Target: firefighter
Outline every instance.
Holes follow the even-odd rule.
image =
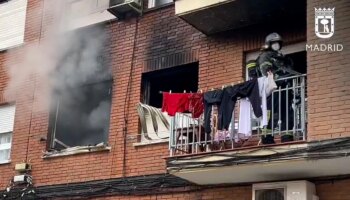
[[[301,74],[293,70],[292,71],[293,61],[289,58],[283,55],[280,51],[282,49],[283,41],[281,36],[277,33],[270,33],[265,39],[265,45],[264,45],[261,53],[257,59],[257,64],[259,71],[259,76],[267,76],[269,71],[273,73],[276,79],[287,76]],[[282,131],[287,129],[286,124],[286,115],[278,116],[279,106],[278,104],[279,100],[278,94],[273,96],[274,100],[274,105],[272,105],[272,96],[270,95],[267,99],[267,107],[269,118],[268,125],[262,129],[263,134],[261,140],[263,144],[270,144],[274,143],[274,138],[271,134],[272,129],[274,129],[279,126]],[[289,101],[288,105],[291,105],[292,105],[292,100],[293,93],[286,96],[286,92],[282,92],[281,95],[282,102]],[[291,114],[293,111],[291,106],[287,108],[285,106],[280,106],[280,113],[286,113],[286,108]],[[290,83],[287,81],[279,81],[277,83],[278,87],[284,88]],[[289,119],[289,125],[288,129],[291,130],[293,123],[293,119]],[[274,115],[274,123],[274,127],[272,127],[272,115]],[[271,112],[273,106],[274,108],[274,113]],[[293,115],[289,115],[288,118],[289,118]],[[290,93],[290,91],[287,92]]]
[[[270,33],[265,39],[265,44],[263,47],[262,52],[257,59],[257,63],[259,67],[260,75],[261,76],[267,76],[267,71],[271,71],[276,75],[274,76],[278,77],[282,75],[294,74],[298,73],[292,70],[291,69],[291,68],[293,64],[292,60],[287,57],[286,57],[279,51],[282,49],[283,41],[281,36],[277,33]]]

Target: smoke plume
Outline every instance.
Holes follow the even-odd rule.
[[[49,111],[50,107],[52,113],[52,107],[57,108],[57,102],[60,102],[59,108],[62,119],[62,126],[66,123],[63,114],[69,111],[71,116],[74,116],[73,122],[80,124],[86,123],[86,127],[92,127],[92,130],[103,132],[98,134],[105,134],[106,124],[109,120],[110,103],[106,102],[106,97],[101,98],[101,102],[77,109],[77,102],[88,102],[90,99],[83,99],[94,95],[81,88],[89,84],[97,83],[110,78],[110,70],[108,66],[108,60],[106,57],[105,47],[108,40],[108,36],[103,25],[95,25],[77,30],[70,30],[64,22],[69,22],[76,19],[65,16],[62,10],[62,5],[50,6],[50,9],[57,8],[56,10],[49,10],[54,16],[47,27],[44,22],[41,28],[43,33],[40,42],[36,40],[8,53],[6,65],[9,79],[5,92],[5,98],[18,98],[21,94],[21,90],[29,83],[35,84],[35,104],[39,105],[35,111]],[[76,127],[76,130],[69,130],[70,135],[69,137],[77,139],[81,138],[81,127]],[[89,140],[85,143],[93,143],[94,139]],[[61,139],[65,140],[67,136],[63,134]],[[48,13],[46,5],[45,12]],[[100,137],[105,139],[105,135]],[[64,21],[61,19],[64,15]]]

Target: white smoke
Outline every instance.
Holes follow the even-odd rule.
[[[56,5],[46,6],[43,21],[48,13],[53,14],[49,26],[42,22],[42,33],[43,37],[7,53],[5,67],[8,73],[9,81],[5,90],[5,98],[11,99],[20,97],[22,90],[29,83],[35,82],[36,87],[35,92],[35,104],[39,105],[36,111],[48,111],[54,97],[63,93],[67,96],[71,96],[73,101],[82,97],[78,90],[72,90],[72,88],[76,88],[88,83],[93,83],[107,78],[110,73],[107,60],[104,55],[105,48],[108,37],[104,26],[93,26],[76,30],[68,30],[61,19],[64,15],[66,23],[75,19],[70,19],[62,12],[62,3],[65,1],[50,0],[50,2],[56,1]],[[80,116],[83,119],[89,119],[90,126],[99,128],[106,115],[101,112],[108,112],[105,103],[101,102],[89,116]],[[66,102],[66,106],[70,105],[75,106],[73,102]],[[76,113],[71,116],[78,116],[80,115]]]

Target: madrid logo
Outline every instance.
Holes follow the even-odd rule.
[[[318,8],[320,9],[315,8],[315,34],[320,38],[329,38],[333,36],[334,32],[334,14],[335,8],[327,8],[329,9],[323,8]]]

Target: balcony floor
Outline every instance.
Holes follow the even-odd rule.
[[[303,179],[319,177],[340,176],[350,174],[350,158],[347,156],[350,155],[350,138],[344,138],[330,140],[305,143],[262,146],[251,148],[244,148],[235,150],[205,153],[193,155],[171,157],[167,158],[167,168],[169,173],[197,184],[202,185],[242,183],[247,183],[267,181],[278,181]]]

